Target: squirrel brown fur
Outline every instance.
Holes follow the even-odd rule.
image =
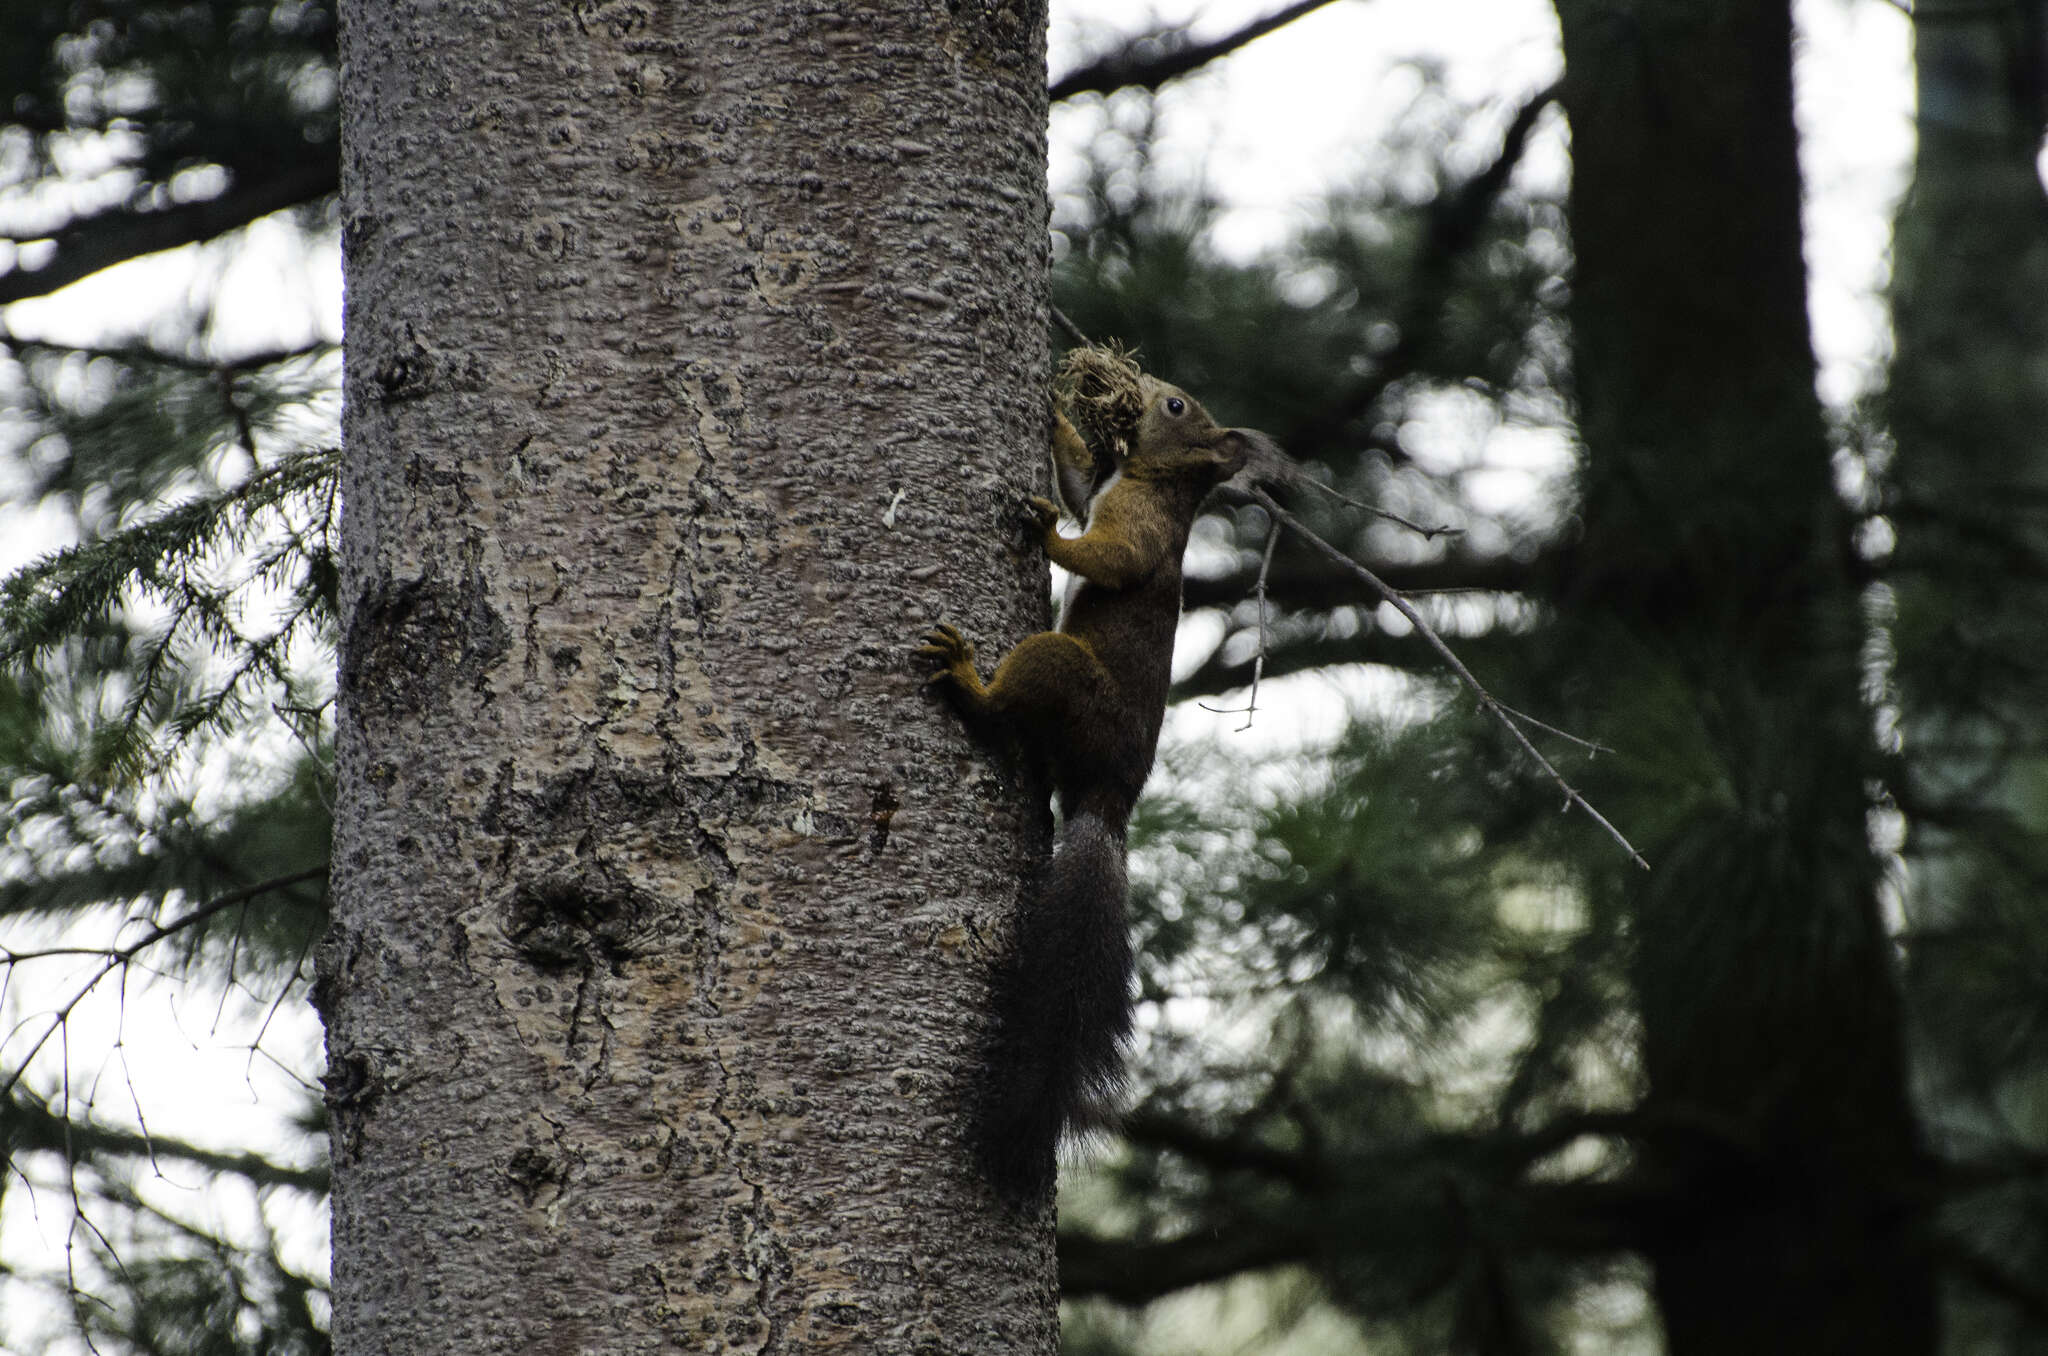
[[[973,1136],[986,1175],[1006,1197],[1041,1200],[1053,1186],[1060,1135],[1096,1118],[1122,1085],[1124,1047],[1130,1035],[1132,958],[1126,923],[1125,837],[1128,820],[1153,763],[1170,682],[1174,638],[1181,607],[1182,554],[1204,496],[1255,458],[1278,457],[1278,448],[1261,432],[1219,426],[1188,393],[1129,368],[1130,415],[1115,436],[1086,441],[1063,412],[1056,414],[1051,448],[1056,493],[1085,531],[1072,539],[1059,534],[1060,506],[1041,497],[1030,500],[1045,553],[1072,576],[1056,630],[1029,636],[1004,657],[987,683],[978,675],[973,645],[949,624],[930,631],[918,653],[934,667],[929,684],[946,688],[968,724],[993,737],[1009,736],[1046,764],[1063,820],[1051,864],[1019,916],[1014,951],[995,976],[995,1028]]]

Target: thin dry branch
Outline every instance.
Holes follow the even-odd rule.
[[[1056,304],[1048,307],[1052,319],[1071,344],[1085,348],[1090,342],[1084,332]]]
[[[1513,719],[1550,735],[1578,745],[1593,755],[1613,752],[1610,748],[1596,741],[1589,740],[1547,723],[1533,716],[1498,702],[1499,709]]]
[[[1458,678],[1472,692],[1483,710],[1495,718],[1520,746],[1566,795],[1566,808],[1576,805],[1594,820],[1628,853],[1630,860],[1647,871],[1650,865],[1634,845],[1557,770],[1525,735],[1514,717],[1484,686],[1405,596],[1368,568],[1329,543],[1280,506],[1264,489],[1252,488],[1248,497],[1320,554],[1365,583],[1404,616]]]
[[[179,917],[151,928],[141,939],[119,947],[54,947],[22,952],[0,948],[0,969],[30,961],[65,956],[94,956],[103,962],[75,993],[50,1015],[49,1024],[19,1058],[15,1069],[0,1081],[0,1097],[11,1095],[33,1061],[52,1037],[67,1029],[71,1013],[112,974],[124,970],[144,949],[229,909],[244,905],[261,895],[325,876],[328,869],[324,863],[314,868],[269,880],[217,897]]]
[[[1243,472],[1252,483],[1245,496],[1266,510],[1275,527],[1284,526],[1349,573],[1357,577],[1398,610],[1489,713],[1565,794],[1567,811],[1575,804],[1606,830],[1636,864],[1647,870],[1650,864],[1619,830],[1592,805],[1528,739],[1517,719],[1551,730],[1498,702],[1400,590],[1396,590],[1368,568],[1330,544],[1279,505],[1257,482],[1260,478],[1304,479],[1299,467],[1283,454],[1259,456]],[[1085,369],[1091,382],[1103,388],[1090,398],[1112,422],[1136,420],[1127,405],[1140,386],[1137,364],[1123,351],[1090,346],[1069,354],[1064,368],[1068,374]],[[1270,537],[1259,581],[1260,615],[1260,645],[1254,668],[1254,683],[1262,675],[1265,657],[1264,588],[1274,542]],[[1597,750],[1590,741],[1575,741]]]
[[[1256,712],[1258,692],[1267,653],[1267,583],[1279,536],[1279,525],[1277,521],[1271,524],[1255,585],[1257,611],[1258,641],[1251,684],[1246,705],[1241,709],[1248,719],[1238,732],[1250,730]],[[1225,713],[1227,708],[1213,707],[1205,703],[1196,703],[1204,709],[1217,713]]]
[[[1314,489],[1344,504],[1394,523],[1417,533],[1427,541],[1440,536],[1456,536],[1464,534],[1465,528],[1445,525],[1431,527],[1420,524],[1392,511],[1351,497],[1317,479],[1297,464],[1287,463],[1280,467],[1282,477],[1290,483]],[[1261,466],[1266,470],[1269,463]]]

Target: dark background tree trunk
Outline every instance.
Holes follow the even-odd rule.
[[[1039,6],[766,10],[753,5],[344,5],[344,226],[349,289],[342,669],[334,927],[322,960],[333,1120],[335,1344],[340,1351],[1051,1350],[1056,1334],[1049,1223],[1001,1213],[961,1152],[960,1108],[984,1007],[984,977],[1043,818],[921,694],[906,655],[920,625],[954,615],[1003,645],[1044,619],[1043,563],[1009,527],[1011,502],[1042,460],[1046,401],[1043,11]]]
[[[1866,825],[1876,753],[1862,691],[1860,598],[1848,518],[1834,492],[1807,325],[1787,6],[1780,0],[1660,0],[1628,10],[1561,0],[1571,126],[1574,374],[1585,453],[1581,543],[1563,566],[1559,614],[1587,643],[1578,655],[1621,681],[1604,736],[1621,747],[1654,746],[1671,761],[1657,784],[1616,791],[1615,817],[1647,831],[1654,872],[1632,883],[1635,968],[1650,1111],[1690,1131],[1663,1141],[1643,1169],[1668,1195],[1646,1247],[1672,1352],[1931,1352],[1934,1344],[1933,1284],[1913,1185],[1923,1177],[1908,1108],[1894,976],[1878,903],[1880,871]]]
[[[2048,1143],[2048,1108],[2037,1093],[2048,1073],[2048,1028],[2040,1019],[2043,958],[2048,952],[2048,755],[2039,724],[2048,700],[2048,320],[2048,208],[2037,163],[2048,106],[2048,9],[2036,3],[1981,5],[1934,2],[1915,5],[1919,117],[1915,178],[1896,222],[1893,322],[1896,350],[1885,412],[1892,441],[1878,446],[1876,485],[1897,541],[1887,571],[1899,717],[1897,800],[1908,835],[1909,994],[1928,1121],[1944,1154],[1979,1165],[2007,1157],[2005,1143]],[[2048,1216],[2040,1174],[1989,1173],[1944,1216],[1941,1246],[1955,1282],[1944,1328],[1953,1351],[2026,1351],[2028,1321],[2048,1320]]]

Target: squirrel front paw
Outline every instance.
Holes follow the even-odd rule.
[[[955,628],[941,622],[928,632],[915,654],[929,664],[933,671],[927,679],[927,686],[944,681],[966,682],[974,676],[975,646]]]
[[[1057,536],[1057,525],[1062,514],[1061,508],[1052,501],[1041,496],[1029,496],[1021,506],[1028,518],[1027,527],[1034,536],[1042,540]]]

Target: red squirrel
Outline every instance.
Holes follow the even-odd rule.
[[[1015,1201],[1041,1200],[1054,1185],[1060,1135],[1097,1119],[1123,1083],[1123,1053],[1132,1027],[1132,955],[1126,922],[1126,826],[1153,763],[1170,682],[1171,657],[1181,605],[1182,557],[1193,521],[1207,493],[1257,458],[1279,458],[1274,441],[1255,430],[1220,427],[1186,392],[1133,370],[1136,418],[1108,451],[1092,452],[1064,413],[1057,415],[1051,447],[1056,493],[1085,532],[1074,539],[1058,534],[1061,507],[1041,497],[1030,500],[1048,558],[1072,575],[1056,629],[1027,637],[1002,659],[987,684],[976,671],[974,646],[949,624],[932,629],[917,652],[933,669],[927,685],[945,689],[969,725],[987,736],[1011,736],[1047,763],[1062,820],[1050,868],[1018,919],[1015,950],[995,976],[995,1035],[972,1137],[983,1169],[998,1190]]]

